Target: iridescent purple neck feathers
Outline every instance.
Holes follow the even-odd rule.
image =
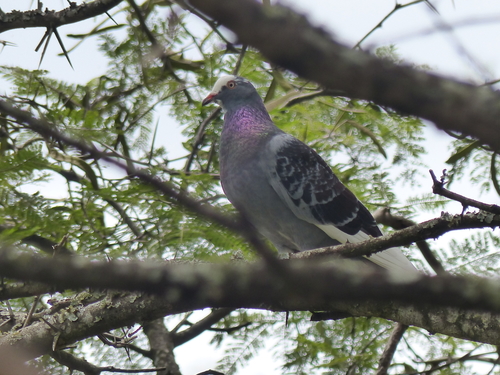
[[[244,133],[250,132],[251,133],[257,133],[261,131],[269,131],[274,129],[278,130],[272,121],[264,106],[262,104],[263,110],[254,106],[242,106],[236,109],[232,109],[225,114],[224,121],[224,131],[234,131]]]

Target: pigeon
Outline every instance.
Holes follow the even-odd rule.
[[[229,75],[218,79],[209,95],[202,102],[202,106],[214,102],[220,103],[225,111],[223,130],[221,134],[219,151],[221,184],[228,199],[247,220],[282,253],[291,253],[347,243],[355,243],[383,235],[372,215],[353,193],[344,186],[325,161],[309,146],[278,128],[273,122],[254,86],[245,78]],[[368,260],[386,269],[408,272],[417,272],[414,266],[398,248],[391,248],[367,257]]]

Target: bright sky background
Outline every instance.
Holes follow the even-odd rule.
[[[426,64],[435,72],[461,80],[479,84],[500,78],[500,1],[490,0],[430,0],[439,14],[423,3],[407,7],[396,12],[361,45],[366,50],[384,45],[395,44],[400,55],[405,61],[417,64]],[[396,4],[394,0],[286,0],[282,2],[307,15],[311,21],[331,31],[338,40],[349,46],[353,46],[392,10]],[[75,70],[69,66],[64,57],[56,56],[61,50],[53,37],[40,68],[50,71],[51,77],[82,84],[106,71],[106,63],[97,50],[97,38],[89,38],[70,55]],[[0,39],[15,43],[16,47],[6,46],[0,53],[0,65],[14,65],[29,69],[37,69],[41,54],[33,51],[44,33],[42,29],[19,29],[0,34]],[[183,375],[191,375],[215,367],[217,359],[222,355],[207,344],[211,335],[207,334],[175,350]],[[446,167],[445,161],[449,155],[447,147],[449,138],[430,126],[426,133],[429,145],[425,163],[438,173]],[[279,365],[271,357],[272,348],[268,347],[246,367],[238,371],[238,375],[280,375]],[[179,125],[171,121],[165,121],[162,131],[163,142],[168,145],[171,158],[182,155],[185,151],[171,149],[171,143],[181,143],[173,140],[180,137]],[[103,20],[103,16],[97,19],[61,27],[59,31],[67,47],[74,45],[75,40],[64,37],[69,33],[82,33],[89,30]],[[23,10],[34,9],[36,1],[22,0],[4,0],[0,6],[5,13],[13,9]],[[477,193],[465,181],[459,185],[455,184],[453,188],[458,192],[477,198]],[[66,0],[44,0],[44,8],[59,10],[68,6]],[[498,203],[498,196],[491,194],[480,197],[491,203]],[[431,183],[430,179],[422,181],[422,192],[430,190]],[[0,94],[8,93],[8,85],[0,80]],[[460,204],[448,206],[449,212],[460,213]],[[420,220],[429,219],[435,215],[430,214]],[[164,119],[168,119],[164,113],[157,113]],[[36,186],[35,191],[42,187]]]

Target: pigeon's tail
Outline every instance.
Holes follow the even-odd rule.
[[[365,258],[385,269],[392,271],[398,271],[415,273],[419,272],[406,257],[399,248],[394,247],[374,254]],[[342,231],[333,225],[324,225],[316,224],[316,226],[323,230],[328,236],[337,240],[341,243],[357,243],[373,238],[363,231],[360,231],[354,235],[350,235]]]
[[[394,247],[388,249],[381,252],[376,253],[366,258],[374,263],[382,267],[391,271],[401,271],[405,272],[418,273],[418,271],[413,265],[406,257],[399,248]]]

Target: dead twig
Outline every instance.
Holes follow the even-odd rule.
[[[470,206],[495,214],[500,214],[500,206],[493,204],[489,204],[478,201],[461,195],[444,188],[446,174],[446,170],[444,170],[442,175],[438,181],[433,171],[434,170],[428,170],[431,176],[433,181],[433,193],[457,201],[461,203],[463,207],[463,213]]]

